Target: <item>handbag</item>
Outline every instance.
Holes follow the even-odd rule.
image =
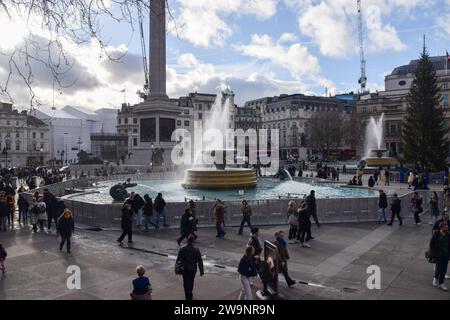
[[[183,261],[180,260],[176,262],[175,267],[175,274],[180,275],[182,275],[184,272],[184,265]]]
[[[436,263],[435,259],[432,257],[431,256],[430,250],[427,250],[425,253],[425,257],[429,263],[434,263],[432,264]]]

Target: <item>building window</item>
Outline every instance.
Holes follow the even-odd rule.
[[[40,138],[43,139],[44,139],[44,133],[41,132],[40,134]]]
[[[16,138],[20,138],[20,133],[18,132],[16,132]]]
[[[186,120],[185,122],[184,120],[184,126],[188,127],[190,124],[190,122]]]
[[[181,120],[177,120],[177,126],[181,126],[182,122]]]
[[[137,124],[138,122],[137,118],[133,118],[133,124]]]
[[[133,145],[135,146],[139,145],[138,144],[137,138],[134,138],[133,141]]]
[[[202,113],[198,113],[198,118],[199,120],[203,119],[203,114]]]
[[[32,134],[32,138],[35,139],[36,138],[36,134],[34,131]]]
[[[118,119],[118,123],[120,126],[121,122],[121,118]]]
[[[125,124],[128,124],[128,118],[123,119],[125,120]]]
[[[128,134],[128,130],[126,129],[124,130],[125,134]]]
[[[444,94],[443,97],[443,105],[444,107],[448,107],[449,105],[449,96],[448,94]]]
[[[16,141],[16,151],[20,151],[20,142],[18,141]]]

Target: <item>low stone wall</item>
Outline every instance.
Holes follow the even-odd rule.
[[[317,199],[317,209],[319,221],[323,223],[343,223],[376,221],[378,208],[378,198],[341,198],[339,199]],[[65,198],[65,205],[72,211],[77,222],[94,227],[107,228],[120,228],[121,209],[122,203],[103,204],[87,203]],[[287,223],[287,206],[291,199],[272,199],[270,200],[254,200],[249,202],[253,212],[252,219],[252,225],[278,225]],[[87,187],[99,180],[104,181],[104,178],[86,178],[74,180],[75,179],[52,185],[46,186],[52,193],[59,196],[63,195],[65,189]],[[213,201],[196,201],[196,211],[200,227],[209,227],[214,226]],[[225,220],[226,226],[239,226],[242,216],[240,206],[240,201],[225,201],[226,213]],[[181,217],[186,206],[185,202],[172,202],[167,204],[169,223],[174,229],[179,227]],[[401,217],[412,219],[413,215],[410,201],[412,192],[400,198],[402,202],[402,208]],[[428,214],[431,191],[419,191],[423,198],[424,214]],[[163,179],[156,173],[145,175],[139,175],[141,179]],[[123,177],[113,176],[110,180],[124,180],[129,177],[133,180],[137,180],[137,176],[124,175]],[[441,211],[443,193],[438,191]],[[387,220],[391,217],[389,206],[386,211]],[[26,193],[30,201],[32,193]],[[389,205],[393,197],[388,197]],[[43,187],[35,190],[42,192]],[[170,179],[165,172],[165,178]]]

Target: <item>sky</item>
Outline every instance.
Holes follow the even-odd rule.
[[[320,95],[357,91],[360,72],[356,0],[168,0],[172,17],[167,22],[167,89],[169,97],[176,98],[195,91],[213,93],[226,86],[235,92],[235,101],[240,107],[248,100],[283,94],[301,93]],[[144,80],[140,40],[137,29],[133,32],[129,25],[103,18],[101,33],[111,55],[115,57],[125,55],[117,62],[109,60],[94,41],[79,45],[69,40],[62,41],[74,66],[63,77],[64,88],[55,87],[48,69],[34,61],[33,66],[33,86],[41,103],[54,106],[77,105],[93,109],[104,108],[118,108],[124,101],[134,104],[140,101],[136,93],[142,87]],[[371,91],[384,90],[384,77],[395,68],[417,58],[421,52],[425,33],[427,46],[431,55],[445,55],[446,50],[450,50],[450,0],[362,0],[364,46],[367,63],[368,86]],[[21,38],[29,32],[22,18],[17,16],[10,19],[0,10],[0,30],[15,30],[10,32],[0,32],[0,80],[0,85],[4,85],[11,65],[7,55],[22,45]],[[16,106],[30,106],[29,93],[19,78],[13,75],[9,89]],[[34,36],[44,38],[51,36],[32,25]],[[148,17],[144,23],[148,51]]]

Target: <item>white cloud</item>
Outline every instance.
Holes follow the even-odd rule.
[[[298,39],[296,35],[292,33],[285,33],[281,35],[278,41],[278,43],[288,43],[297,41]]]
[[[404,51],[407,47],[399,38],[395,28],[390,25],[386,25],[379,29],[374,29],[369,31],[369,49],[376,52],[383,51],[392,50],[397,51]]]
[[[302,77],[311,77],[320,73],[320,66],[317,58],[310,54],[307,48],[297,43],[288,46],[284,46],[279,43],[274,43],[269,35],[260,35],[254,34],[249,45],[239,45],[235,46],[235,49],[242,54],[248,56],[261,60],[268,60],[276,66],[286,70],[295,78],[298,79]]]
[[[323,0],[319,1],[305,0],[284,0],[286,4],[302,9],[298,9],[299,18],[298,23],[300,30],[304,35],[311,38],[318,44],[320,51],[324,56],[335,57],[345,57],[349,54],[355,53],[358,45],[357,40],[357,12],[356,1],[352,0]],[[401,51],[407,47],[401,41],[394,26],[390,24],[384,25],[382,23],[383,16],[389,16],[402,11],[408,13],[409,17],[413,17],[412,10],[420,6],[429,6],[431,2],[423,0],[368,0],[363,2],[363,17],[365,25],[364,28],[369,30],[369,36],[364,40],[372,51],[384,51],[388,50]],[[378,28],[373,28],[374,23]]]
[[[172,34],[178,33],[181,38],[197,46],[206,47],[216,46],[223,47],[227,38],[233,34],[233,30],[229,26],[227,18],[244,15],[249,15],[261,20],[270,19],[276,12],[276,8],[278,0],[234,0],[223,1],[211,0],[177,0],[181,7],[175,11],[177,29],[174,28],[174,24],[170,25],[170,30]]]
[[[450,38],[450,13],[448,13],[442,16],[437,19],[437,25],[442,33],[443,33],[445,37]],[[450,7],[450,0],[448,0],[449,4]]]

